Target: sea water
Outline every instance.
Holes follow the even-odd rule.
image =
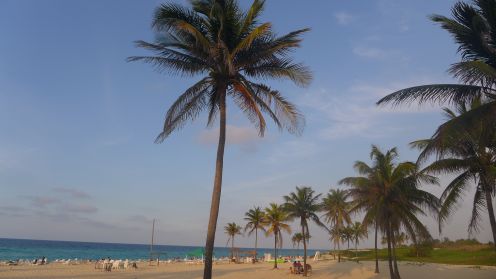
[[[128,259],[132,260],[145,259],[149,259],[150,255],[150,245],[140,244],[97,243],[91,242],[60,241],[44,240],[12,239],[0,238],[0,260],[34,259],[44,257],[51,261],[57,259],[88,259],[92,260],[110,257],[112,259]],[[159,254],[161,259],[183,259],[189,256],[188,254],[197,252],[203,247],[195,246],[153,245],[153,252]],[[278,255],[289,256],[293,256],[302,255],[303,251],[295,249],[278,249]],[[214,253],[215,257],[227,257],[230,252],[230,248],[226,247],[214,247]],[[260,257],[267,253],[274,254],[273,248],[258,248],[257,252]],[[312,249],[307,252],[309,256],[314,255],[317,250]],[[253,250],[253,248],[240,248],[240,251],[248,251]]]

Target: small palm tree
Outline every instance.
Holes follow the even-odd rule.
[[[343,228],[342,227],[342,231],[341,235],[342,235],[343,242],[347,242],[347,250],[349,250],[350,242],[351,241],[353,240],[353,234],[352,227],[348,225],[349,226],[347,226]]]
[[[359,261],[358,258],[358,249],[357,249],[359,242],[359,240],[368,236],[368,234],[367,227],[363,225],[359,222],[355,222],[350,228],[351,228],[352,237],[355,245],[355,255],[357,262]]]
[[[439,200],[433,195],[418,188],[421,183],[437,184],[436,178],[418,170],[417,165],[411,162],[396,162],[399,156],[395,147],[384,153],[377,147],[373,145],[370,155],[373,162],[371,167],[363,163],[355,164],[361,171],[366,177],[345,178],[342,182],[352,187],[350,194],[353,199],[354,209],[361,209],[365,211],[364,223],[374,220],[386,237],[388,249],[388,260],[390,277],[394,279],[400,279],[396,258],[396,238],[401,227],[405,228],[407,234],[416,242],[417,238],[430,238],[430,234],[424,224],[417,218],[417,214],[426,215],[425,210],[429,210],[436,216],[439,208]]]
[[[302,234],[303,233],[296,233],[292,236],[291,240],[293,244],[293,247],[297,246],[297,251],[299,252],[300,244],[303,240],[304,238]],[[300,254],[298,253],[297,253],[298,256]]]
[[[338,246],[338,262],[340,262],[340,243],[342,240],[342,231],[346,224],[350,224],[351,220],[349,212],[351,202],[347,201],[349,194],[347,191],[338,189],[336,190],[332,189],[323,199],[321,205],[321,210],[324,214],[325,221],[331,224],[331,237]]]
[[[321,222],[317,214],[320,209],[319,199],[321,195],[315,195],[315,191],[308,187],[296,187],[296,191],[291,193],[287,196],[283,197],[285,201],[284,206],[285,211],[288,213],[288,217],[292,220],[296,219],[299,220],[302,235],[305,236],[309,235],[308,223],[310,220],[320,226],[325,227]],[[307,276],[307,267],[306,263],[307,257],[307,246],[308,238],[305,238],[303,242],[304,250],[303,264],[304,268],[303,276]]]
[[[260,230],[265,231],[265,230],[263,226],[264,215],[265,215],[263,211],[260,207],[254,207],[254,208],[245,213],[245,217],[244,220],[248,222],[247,223],[245,227],[245,232],[248,231],[248,236],[250,236],[254,231],[255,233],[255,259],[257,259],[257,255],[258,233],[259,228]]]
[[[153,65],[160,71],[166,71],[186,76],[202,76],[202,78],[178,97],[167,112],[162,132],[157,137],[156,142],[162,142],[172,133],[181,128],[189,121],[195,120],[204,110],[208,113],[207,126],[213,125],[218,117],[219,125],[219,137],[211,206],[206,242],[204,279],[210,279],[212,275],[212,259],[220,202],[223,171],[223,163],[226,138],[227,100],[230,96],[233,101],[256,127],[260,136],[264,135],[266,124],[264,114],[271,118],[280,129],[286,129],[291,133],[300,134],[304,124],[303,118],[294,105],[284,98],[283,94],[256,80],[273,79],[288,79],[301,86],[307,86],[311,79],[311,72],[300,63],[294,63],[290,56],[291,51],[300,46],[301,35],[310,29],[303,29],[294,31],[279,37],[273,32],[271,22],[260,23],[260,16],[264,7],[264,0],[254,0],[248,11],[243,11],[235,0],[191,0],[192,8],[173,3],[162,4],[155,11],[152,25],[158,36],[154,43],[138,41],[136,45],[153,53],[153,55],[128,57],[128,61],[142,61]]]
[[[240,226],[233,222],[232,223],[228,223],[224,228],[225,232],[228,236],[227,246],[228,245],[230,241],[231,244],[231,259],[234,258],[234,239],[236,235],[240,235],[243,233],[241,232],[242,228]]]
[[[271,203],[265,210],[264,226],[266,226],[266,236],[273,235],[274,237],[274,253],[275,257],[274,262],[274,268],[277,269],[277,247],[282,248],[283,242],[282,232],[284,231],[291,234],[291,229],[287,222],[289,220],[288,216],[286,212],[282,206],[275,203]]]
[[[361,175],[356,177],[347,177],[338,182],[342,184],[350,186],[349,193],[353,201],[353,205],[350,211],[353,212],[361,212],[365,213],[362,223],[363,226],[373,226],[375,231],[374,238],[375,266],[375,273],[379,273],[378,254],[378,224],[377,220],[378,206],[377,200],[378,194],[382,189],[380,179],[380,175],[378,175],[377,170],[374,166],[370,166],[366,163],[362,161],[356,161],[354,164],[354,169]],[[385,155],[385,161],[388,161],[392,154],[390,153]],[[374,158],[374,153],[371,153],[371,157]]]

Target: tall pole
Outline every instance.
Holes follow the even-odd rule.
[[[152,258],[153,254],[153,250],[154,236],[154,231],[155,219],[153,219],[152,230],[151,240],[150,251],[150,266],[153,260]]]

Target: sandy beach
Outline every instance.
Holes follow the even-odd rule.
[[[148,278],[177,279],[202,279],[202,265],[190,265],[182,263],[164,264],[158,267],[141,264],[138,270],[120,270],[109,272],[104,272],[94,269],[94,264],[68,265],[54,263],[44,266],[0,266],[0,278],[123,278],[135,279]],[[402,278],[406,279],[413,278],[462,279],[468,278],[473,279],[491,279],[496,278],[496,267],[477,267],[430,264],[418,265],[410,263],[399,263]],[[374,274],[374,262],[357,263],[349,262],[338,263],[334,261],[323,261],[312,264],[314,271],[310,278],[324,278],[329,279],[388,278],[386,261],[381,263],[381,274]],[[262,263],[258,264],[222,264],[214,266],[214,278],[235,279],[255,278],[260,279],[273,279],[299,277],[289,273],[289,264],[281,264],[279,270],[273,270],[271,264]]]

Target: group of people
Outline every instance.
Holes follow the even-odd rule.
[[[292,267],[290,267],[291,274],[303,274],[304,272],[304,268],[303,264],[299,261],[294,261]],[[306,268],[307,272],[312,272],[312,267],[310,264],[306,264]]]
[[[43,265],[48,263],[48,262],[47,258],[43,256],[41,259],[35,259],[32,263],[32,264],[39,265]]]
[[[304,268],[302,263],[299,261],[294,261],[293,264],[292,269],[292,273],[296,274],[300,274],[304,272]]]

